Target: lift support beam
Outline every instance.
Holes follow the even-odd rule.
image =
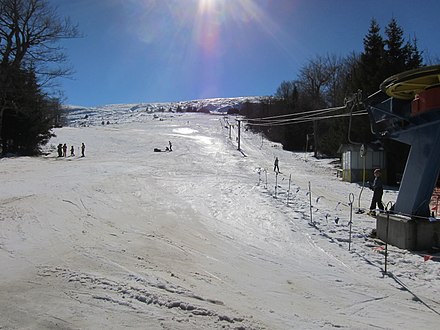
[[[380,91],[370,96],[367,101],[367,107],[370,117],[372,131],[381,138],[388,138],[402,142],[410,146],[410,151],[392,215],[378,215],[377,228],[378,236],[383,240],[399,247],[414,250],[420,250],[440,245],[440,222],[431,217],[429,206],[432,194],[440,173],[440,65],[408,71],[391,77],[381,84]]]

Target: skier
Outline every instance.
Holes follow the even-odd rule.
[[[375,177],[372,185],[369,183],[371,191],[372,189],[373,191],[373,195],[370,207],[370,210],[368,214],[371,215],[375,216],[376,215],[375,211],[377,203],[378,208],[383,211],[384,210],[384,206],[382,202],[383,190],[383,186],[381,178],[381,173],[380,169],[374,169],[374,175]]]
[[[278,157],[275,158],[274,167],[274,172],[278,173],[280,172],[278,163],[279,163]]]
[[[169,143],[169,151],[172,151],[172,144],[170,140]]]
[[[82,153],[81,157],[85,157],[85,145],[86,144],[82,143],[81,148],[81,153]]]
[[[74,153],[74,146],[71,146],[70,152],[70,156],[75,156]]]
[[[63,156],[63,152],[62,147],[63,147],[61,143],[57,146],[58,157],[62,157]]]
[[[67,146],[65,143],[63,146],[63,157],[67,157]]]

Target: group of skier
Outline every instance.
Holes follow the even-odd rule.
[[[58,157],[67,157],[67,150],[68,148],[66,143],[62,144],[61,142],[57,147]],[[82,143],[81,148],[81,157],[85,157],[85,145],[86,144]],[[72,145],[70,149],[70,155],[71,157],[75,156],[75,149],[73,145]]]

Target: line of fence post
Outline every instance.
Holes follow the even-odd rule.
[[[355,199],[355,197],[353,193],[350,193],[349,196],[350,213],[349,228],[349,251],[351,250],[352,232],[352,219],[353,207],[353,203]]]
[[[384,255],[384,268],[383,275],[388,275],[388,246],[389,224],[389,219],[393,203],[391,201],[387,203],[385,210],[387,215],[386,222],[385,246]],[[353,212],[353,207],[355,199],[354,193],[349,193],[348,197],[350,210],[349,219],[349,229],[348,250],[351,251],[352,239]],[[309,208],[310,216],[310,224],[315,226],[313,219],[312,190],[311,185],[311,181],[308,181]],[[265,175],[265,189],[267,189],[268,179],[267,170],[263,168],[258,168],[258,186],[262,180],[261,175],[261,171],[264,171]],[[288,182],[287,197],[286,204],[289,205],[292,179],[290,173]],[[278,172],[275,172],[275,180],[274,197],[277,198],[278,188]],[[318,200],[320,197],[324,197],[319,195]],[[339,201],[338,205],[341,203]]]
[[[309,190],[309,199],[310,215],[310,222],[313,226],[314,222],[313,224],[312,208],[312,194],[311,187],[311,183],[309,180],[308,184]]]
[[[439,202],[439,198],[437,195],[436,204],[436,212],[435,213],[437,217],[438,214],[438,210]]]
[[[238,145],[237,150],[241,150],[241,120],[237,119],[236,119],[238,123],[238,136],[237,141]]]
[[[351,251],[352,236],[353,214],[353,207],[355,199],[354,193],[349,193],[349,204],[350,208],[349,221],[348,226],[349,224],[349,229],[348,250]],[[315,224],[313,218],[312,192],[311,182],[312,181],[308,181],[309,208],[310,216],[310,223],[313,227]],[[264,171],[265,175],[265,189],[267,189],[268,179],[267,170],[260,168],[258,170],[259,179],[258,184],[262,181],[261,176],[261,171]],[[288,187],[287,191],[286,204],[289,205],[291,188],[292,178],[291,180],[291,173],[289,176]],[[278,172],[275,172],[275,181],[274,194],[274,198],[277,198],[278,190]],[[387,252],[385,252],[385,274],[386,272]],[[388,218],[387,221],[387,235],[386,233],[388,239]],[[324,197],[319,195],[318,200],[320,197]],[[387,244],[385,248],[387,249]]]
[[[386,208],[387,217],[386,226],[385,244],[384,271],[384,275],[388,274],[387,273],[387,269],[388,253],[388,239],[389,225],[389,221],[390,211],[392,207],[392,203],[391,201],[387,203]]]

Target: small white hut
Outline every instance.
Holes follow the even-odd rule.
[[[342,180],[350,182],[362,182],[363,180],[367,181],[371,179],[371,176],[374,169],[379,168],[381,169],[383,179],[386,181],[386,161],[385,152],[381,145],[371,144],[366,145],[352,144],[344,144],[346,145],[341,145],[338,151],[342,155],[341,159],[342,171]]]

